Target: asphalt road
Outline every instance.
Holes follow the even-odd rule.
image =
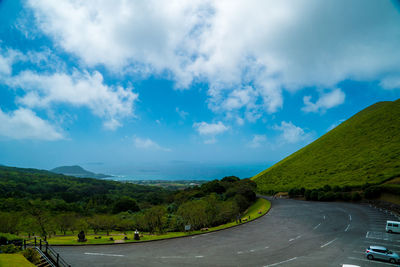
[[[311,202],[280,199],[272,201],[272,208],[268,214],[257,220],[237,227],[217,232],[196,236],[177,239],[135,244],[72,247],[60,246],[55,248],[67,262],[74,266],[340,266],[344,264],[352,264],[362,266],[396,266],[389,263],[367,260],[364,255],[365,248],[369,245],[383,245],[398,253],[400,252],[400,234],[385,234],[385,226],[386,220],[400,220],[394,216],[371,206],[347,203]]]

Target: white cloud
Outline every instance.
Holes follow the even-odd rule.
[[[133,105],[138,95],[132,92],[132,88],[124,88],[120,86],[109,86],[104,84],[102,75],[96,71],[92,73],[85,72],[81,73],[76,71],[71,75],[64,73],[40,74],[29,71],[23,71],[17,75],[7,78],[6,83],[10,86],[16,88],[20,88],[27,93],[17,99],[18,103],[30,108],[51,108],[53,105],[63,103],[72,105],[78,107],[88,107],[95,115],[104,119],[104,127],[111,130],[115,129],[121,125],[120,119],[133,115]]]
[[[143,138],[135,137],[134,140],[134,144],[137,148],[144,149],[162,150],[165,151],[171,151],[171,149],[161,147],[160,145],[148,138]]]
[[[205,144],[213,144],[217,141],[215,137],[216,135],[221,134],[229,129],[229,127],[224,125],[220,120],[218,123],[208,123],[204,122],[194,123],[193,126],[198,133],[206,138],[204,141]]]
[[[324,112],[328,109],[335,107],[345,102],[345,93],[340,89],[336,89],[332,91],[331,92],[322,94],[318,100],[315,103],[311,102],[311,96],[304,96],[303,101],[305,105],[302,109],[305,112]]]
[[[380,82],[380,86],[386,89],[400,89],[400,75],[398,76],[389,76],[385,78]]]
[[[398,76],[400,71],[400,26],[400,14],[390,1],[339,0],[333,1],[304,0],[292,1],[287,0],[265,1],[260,0],[236,1],[223,0],[209,1],[106,1],[29,0],[27,5],[33,10],[37,24],[42,31],[53,39],[58,46],[80,58],[82,63],[92,67],[100,64],[112,71],[165,74],[175,80],[178,87],[186,88],[194,81],[205,81],[209,83],[209,102],[211,106],[221,106],[220,112],[230,112],[244,106],[259,106],[263,112],[272,113],[278,111],[283,105],[283,90],[297,90],[306,86],[316,86],[320,88],[334,88],[339,82],[347,79],[358,80],[385,80],[388,72]],[[236,90],[251,84],[255,94],[247,95]],[[243,114],[249,110],[235,111]]]
[[[266,135],[254,135],[252,140],[251,141],[248,145],[249,147],[254,148],[258,148],[265,144],[267,142],[267,138]]]
[[[221,121],[217,123],[208,123],[204,122],[194,123],[193,126],[197,131],[200,135],[211,135],[211,136],[223,133],[229,129],[229,127],[225,126]]]
[[[0,109],[0,135],[6,137],[13,139],[32,139],[52,141],[62,139],[64,138],[62,134],[58,131],[48,122],[40,118],[32,111],[28,109],[21,108],[16,110],[9,114],[5,113]]]
[[[287,122],[283,121],[282,120],[281,125],[277,125],[273,128],[276,130],[281,131],[281,135],[280,136],[281,140],[285,143],[296,143],[302,141],[304,141],[308,137],[307,135],[301,127],[296,126],[291,122]]]
[[[182,110],[177,107],[176,106],[176,111],[180,117],[181,117],[184,121],[186,118],[189,114],[189,113]]]

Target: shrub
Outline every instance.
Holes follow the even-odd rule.
[[[318,194],[318,201],[325,201],[325,192],[323,191],[319,191]]]
[[[341,190],[341,188],[340,187],[336,185],[336,186],[333,187],[333,191],[336,192],[340,192]]]
[[[0,247],[0,250],[3,252],[1,253],[12,254],[18,252],[20,249],[13,244],[8,244],[10,245],[4,245]]]
[[[36,250],[32,248],[28,248],[23,252],[23,256],[29,261],[36,265],[40,262],[40,256]]]
[[[310,199],[313,200],[318,200],[318,195],[319,197],[318,192],[317,190],[312,190],[311,194],[310,195]]]
[[[308,189],[306,189],[304,193],[305,199],[307,200],[311,200],[311,193],[312,191]]]
[[[361,196],[358,192],[354,192],[352,195],[351,199],[353,200],[351,201],[360,201],[361,200]]]
[[[343,193],[341,192],[336,192],[335,195],[335,199],[338,200],[343,200],[344,198],[343,197]]]
[[[379,187],[377,186],[367,187],[364,193],[364,197],[368,199],[372,199],[377,198],[381,195],[382,189]]]
[[[331,191],[330,191],[326,193],[325,196],[325,201],[334,201],[335,199],[335,193]]]
[[[332,190],[331,186],[329,185],[324,185],[323,190],[326,192],[328,192]]]
[[[343,196],[343,200],[348,201],[352,200],[351,199],[351,193],[349,192],[344,192],[342,196]]]

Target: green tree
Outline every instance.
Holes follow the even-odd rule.
[[[144,220],[148,229],[150,233],[158,232],[161,233],[164,231],[164,226],[163,228],[165,221],[166,209],[162,206],[155,206],[145,211],[144,216]]]

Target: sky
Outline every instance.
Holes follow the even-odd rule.
[[[0,165],[49,169],[59,166],[78,164],[92,171],[146,178],[220,178],[226,175],[252,176],[315,140],[366,107],[379,101],[392,101],[400,98],[400,5],[398,1],[380,0],[299,0],[193,1],[59,0],[0,0]]]

